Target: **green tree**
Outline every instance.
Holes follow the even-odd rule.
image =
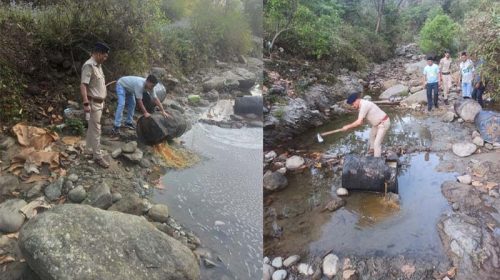
[[[453,21],[449,16],[440,14],[429,20],[429,18],[423,27],[420,32],[420,40],[419,45],[423,52],[427,52],[442,53],[446,49],[452,50],[456,50],[455,40],[458,34],[459,28],[458,24]]]

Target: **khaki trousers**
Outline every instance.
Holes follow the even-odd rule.
[[[380,157],[381,155],[382,147],[381,145],[384,138],[390,126],[390,119],[387,119],[380,124],[371,128],[370,134],[369,147],[374,150],[374,156],[376,157]]]
[[[104,106],[104,102],[100,103],[96,103],[91,101],[90,106],[91,111],[90,114],[90,118],[88,122],[88,128],[86,136],[86,147],[87,151],[92,152],[94,159],[102,159],[102,154],[100,148],[101,127],[101,123],[100,123],[103,110]]]
[[[448,95],[452,86],[452,78],[451,74],[447,74],[449,75],[442,75],[443,87],[443,96],[446,101],[448,99]]]

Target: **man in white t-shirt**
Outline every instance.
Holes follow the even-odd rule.
[[[439,73],[440,75],[439,67],[433,62],[433,57],[429,56],[427,59],[427,64],[423,71],[423,84],[426,89],[428,107],[428,111],[431,111],[432,107],[432,104],[434,104],[435,108],[438,108],[439,83]],[[434,96],[431,95],[434,94]]]
[[[363,120],[366,118],[367,120],[372,126],[370,133],[369,148],[370,146],[369,154],[373,153],[375,157],[380,157],[382,150],[381,144],[390,126],[390,120],[387,114],[384,112],[374,103],[360,98],[358,93],[353,93],[348,97],[347,102],[351,106],[356,109],[359,110],[358,119],[352,123],[342,127],[343,132],[356,127],[357,127],[363,124]]]
[[[467,99],[472,97],[472,82],[474,75],[474,71],[475,71],[473,62],[469,59],[466,52],[462,52],[461,55],[460,72],[460,76],[459,76],[461,81],[458,81],[457,84],[461,84],[462,95],[464,99]]]
[[[443,92],[444,102],[447,106],[448,104],[448,95],[450,90],[452,86],[451,65],[452,61],[449,50],[445,50],[445,56],[440,60],[439,65],[440,81],[443,88]]]

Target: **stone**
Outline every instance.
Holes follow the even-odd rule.
[[[467,175],[458,176],[457,178],[458,182],[465,184],[470,185],[472,181],[472,177],[470,175],[466,174]]]
[[[117,279],[154,280],[167,279],[190,280],[200,279],[200,272],[198,263],[192,252],[180,242],[158,230],[144,218],[112,211],[105,211],[85,205],[70,204],[58,205],[51,209],[35,216],[21,229],[19,237],[19,247],[29,266],[43,279]]]
[[[285,175],[287,171],[286,167],[283,167],[279,168],[276,172],[280,173],[281,174]]]
[[[64,178],[62,176],[55,181],[47,186],[44,191],[45,195],[49,201],[54,201],[58,199],[62,194],[62,190],[64,182]]]
[[[146,200],[141,198],[138,194],[134,193],[130,194],[125,193],[122,198],[122,199],[113,204],[108,210],[112,211],[116,211],[139,216],[145,214],[149,210],[149,206]]]
[[[489,150],[493,150],[494,148],[492,144],[488,143],[487,142],[484,146],[485,148]]]
[[[401,101],[401,103],[408,105],[419,104],[427,104],[427,98],[426,91],[424,90],[420,90],[422,91],[419,91],[410,95]]]
[[[300,168],[305,162],[303,158],[299,156],[295,155],[286,160],[286,164],[285,165],[288,170],[296,170]]]
[[[300,256],[298,255],[293,255],[287,258],[283,261],[283,265],[288,268],[289,267],[293,266],[295,264],[300,260]]]
[[[67,180],[71,181],[71,182],[75,183],[77,182],[79,178],[78,175],[73,173],[74,174],[70,174],[67,178]]]
[[[484,142],[483,138],[482,138],[479,136],[475,137],[474,137],[472,142],[477,146],[480,147],[484,146]]]
[[[479,132],[476,130],[472,132],[472,138],[479,137],[481,136]]]
[[[479,181],[472,181],[471,185],[474,187],[478,188],[483,186],[483,184]]]
[[[143,154],[142,150],[141,150],[137,148],[134,153],[122,153],[123,156],[129,160],[134,163],[139,164],[143,158]]]
[[[410,88],[410,93],[415,93],[419,91],[423,90],[423,86],[415,86]]]
[[[323,274],[327,276],[331,280],[337,273],[339,269],[339,259],[336,255],[332,254],[328,254],[323,260],[322,266]]]
[[[123,145],[121,149],[123,153],[129,153],[127,154],[134,153],[136,150],[138,145],[136,141],[133,141],[129,142],[124,145]]]
[[[275,191],[280,190],[284,188],[288,185],[288,181],[287,179],[282,173],[278,172],[275,172],[267,171],[263,178],[263,186],[265,190],[270,191]]]
[[[68,193],[68,197],[71,202],[78,203],[82,202],[87,197],[87,193],[83,186],[79,185]]]
[[[443,232],[450,240],[453,240],[451,244],[451,251],[458,256],[463,257],[464,254],[471,255],[479,248],[481,240],[481,229],[475,225],[471,224],[467,222],[459,215],[455,214],[449,217],[448,217],[442,222],[442,226]]]
[[[0,204],[0,232],[7,233],[17,232],[23,224],[25,220],[25,216],[19,212],[21,208],[28,204],[24,200],[20,199],[10,199]]]
[[[458,211],[460,208],[460,207],[459,203],[455,202],[453,203],[452,204],[452,208],[454,211]]]
[[[327,210],[331,212],[335,211],[345,205],[345,201],[342,198],[338,197],[333,197],[333,199],[328,202],[325,206],[323,210],[323,211],[327,211]]]
[[[352,269],[348,269],[343,271],[343,280],[357,280],[358,278],[356,272],[356,270]]]
[[[297,267],[298,272],[303,275],[310,276],[314,274],[314,270],[313,270],[312,266],[304,263],[300,263]]]
[[[423,70],[427,64],[427,61],[425,60],[421,60],[421,61],[413,63],[406,64],[405,66],[405,70],[407,74],[416,74],[421,75],[422,72],[423,74]]]
[[[455,112],[466,122],[474,122],[474,120],[476,116],[482,109],[482,108],[477,101],[470,99],[466,99],[460,102],[456,102],[454,105]]]
[[[3,150],[7,150],[12,147],[12,146],[16,144],[16,140],[14,138],[10,137],[6,137],[1,141],[0,142],[0,149]]]
[[[459,123],[463,123],[464,121],[462,118],[458,118],[457,121]]]
[[[116,159],[116,158],[122,154],[122,149],[120,148],[118,148],[114,150],[111,154],[112,158]]]
[[[272,280],[285,280],[287,276],[287,271],[285,270],[278,270],[274,272],[272,276]]]
[[[453,121],[455,117],[455,114],[452,112],[448,112],[450,111],[446,112],[442,117],[441,120],[444,122],[448,122],[448,123]]]
[[[112,204],[112,196],[110,192],[110,190],[107,184],[106,183],[102,183],[102,184],[94,186],[87,197],[83,202],[83,204],[88,204],[94,207],[104,209],[108,209]]]
[[[397,85],[398,85],[399,81],[395,79],[391,79],[389,80],[383,81],[382,84],[383,89],[386,90]]]
[[[122,194],[117,192],[113,192],[115,193],[112,193],[112,202],[114,203],[122,199]]]
[[[270,261],[269,256],[268,258],[267,256],[263,258],[263,263],[266,264],[270,264]]]
[[[42,196],[42,192],[43,184],[42,182],[38,182],[27,192],[25,196],[28,200],[34,198]]]
[[[154,221],[159,222],[167,222],[168,220],[169,214],[167,205],[161,204],[155,204],[148,212],[148,217]]]
[[[70,190],[71,191],[74,187],[74,185],[72,181],[68,180],[66,180],[63,185],[62,192],[64,194],[68,194]]]
[[[396,85],[387,89],[381,95],[380,93],[379,99],[389,99],[392,97],[397,97],[402,96],[408,94],[408,87],[405,86],[400,84],[401,85]]]
[[[264,262],[263,267],[263,280],[271,280],[272,278],[272,276],[275,271],[274,267],[270,266],[272,265],[266,264]]]
[[[341,187],[336,190],[336,194],[339,196],[347,196],[348,194],[348,190],[344,188]]]
[[[276,268],[281,268],[283,265],[283,261],[282,257],[276,257],[272,260],[271,265]]]
[[[471,155],[476,151],[477,147],[475,144],[471,143],[461,142],[463,143],[457,143],[453,144],[452,149],[453,153],[458,156],[461,157],[466,157]]]
[[[271,152],[266,153],[264,157],[265,162],[270,162],[276,158],[277,157],[277,153],[274,151],[269,151]]]

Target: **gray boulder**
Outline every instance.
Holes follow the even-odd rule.
[[[161,204],[156,204],[150,209],[148,213],[148,217],[152,219],[154,221],[162,223],[168,221],[169,214],[167,205]]]
[[[406,73],[411,74],[413,74],[422,75],[423,71],[423,70],[427,64],[427,61],[425,60],[421,60],[421,61],[413,63],[410,63],[405,65],[405,69]]]
[[[282,174],[279,172],[268,172],[264,175],[263,180],[263,186],[265,190],[270,191],[274,191],[279,190],[285,188],[288,184],[287,178]]]
[[[467,99],[460,102],[456,102],[454,105],[455,112],[466,122],[474,122],[476,116],[482,109],[482,108],[479,104],[479,103],[474,100],[468,99]]]
[[[379,97],[381,99],[388,99],[392,97],[398,97],[404,95],[408,93],[408,87],[400,84],[391,87],[384,91]]]
[[[91,190],[88,196],[83,202],[83,204],[88,204],[94,207],[100,208],[103,209],[108,209],[112,204],[112,196],[109,188],[107,184],[106,183],[102,183],[102,184],[94,186]]]
[[[22,229],[19,236],[19,246],[29,266],[43,279],[76,279],[89,280],[93,279],[110,280],[120,279],[151,280],[189,280],[200,279],[200,273],[198,264],[192,252],[178,241],[161,232],[143,218],[112,211],[105,211],[87,206],[71,204],[57,206],[50,210],[36,216],[27,223]]]
[[[78,203],[82,202],[87,197],[87,193],[85,189],[80,185],[75,188],[68,193],[68,197],[71,202]]]
[[[62,194],[62,190],[64,182],[64,178],[62,177],[61,177],[55,181],[47,186],[44,191],[45,195],[49,201],[53,201],[58,199]]]
[[[427,104],[427,99],[426,90],[422,90],[410,95],[403,100],[402,103],[409,105],[416,104]]]
[[[476,145],[472,143],[468,143],[464,142],[465,143],[457,143],[453,144],[452,149],[453,153],[460,157],[466,157],[471,155],[476,151],[477,147]]]
[[[0,205],[0,232],[9,233],[16,232],[20,229],[24,222],[25,216],[18,211],[27,204],[24,200],[18,199],[12,199],[4,202]]]
[[[136,215],[141,215],[145,214],[148,210],[149,205],[144,199],[140,198],[138,194],[133,193],[131,194],[124,194],[122,198],[111,206],[108,210],[112,211],[116,211]]]

